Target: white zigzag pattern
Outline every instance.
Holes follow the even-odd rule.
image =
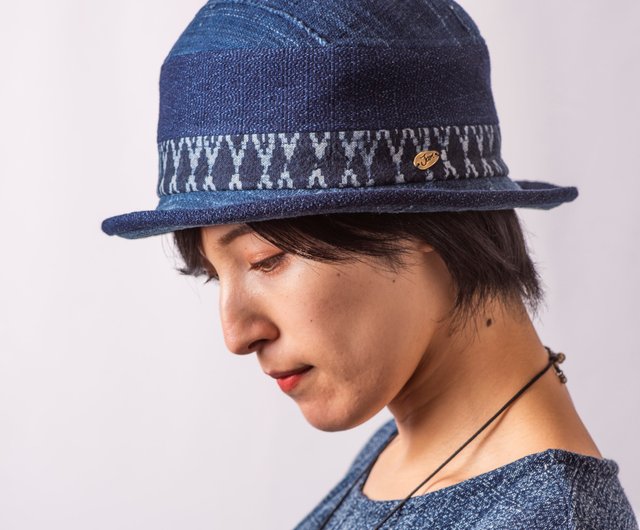
[[[255,187],[259,189],[285,188],[294,189],[296,184],[290,173],[293,158],[303,135],[308,135],[313,154],[313,167],[305,179],[307,188],[328,188],[324,168],[331,167],[331,162],[344,164],[337,187],[373,186],[377,183],[371,169],[381,146],[387,147],[390,159],[385,154],[383,163],[390,164],[394,169],[394,182],[398,184],[415,181],[415,177],[408,179],[404,173],[410,165],[404,160],[407,147],[411,146],[410,154],[430,149],[439,150],[444,179],[489,177],[506,173],[507,169],[495,149],[500,135],[498,125],[456,125],[448,126],[395,129],[300,133],[255,133],[239,135],[195,136],[166,140],[158,144],[159,170],[158,195],[195,191],[216,191],[213,169],[222,149],[227,149],[232,161],[233,171],[224,189],[243,189],[241,166],[250,145],[255,149],[261,168],[260,178]],[[284,165],[277,176],[271,169],[275,149],[282,146]],[[177,182],[183,148],[187,154],[189,174],[183,183]],[[452,137],[457,140],[463,155],[456,163],[462,167],[456,167],[449,155]],[[420,173],[420,181],[432,180],[436,177],[432,168]],[[195,176],[202,159],[206,166],[206,176]],[[333,134],[345,155],[335,153],[336,146],[331,144]],[[358,156],[364,167],[364,175],[355,166]],[[470,142],[474,143],[477,154],[470,156]],[[304,176],[297,174],[298,183]],[[174,171],[169,172],[169,161]]]

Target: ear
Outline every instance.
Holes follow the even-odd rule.
[[[418,250],[422,252],[434,252],[435,248],[431,245],[423,241],[419,241],[417,242],[416,243],[416,250]]]

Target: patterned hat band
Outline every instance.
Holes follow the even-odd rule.
[[[390,185],[452,179],[469,179],[508,176],[508,168],[500,156],[500,130],[498,125],[465,125],[451,126],[349,131],[278,133],[182,137],[159,143],[160,174],[157,190],[158,196],[199,191],[335,188]],[[424,164],[420,155],[432,158]]]

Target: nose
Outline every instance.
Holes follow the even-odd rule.
[[[257,350],[263,343],[275,340],[278,336],[278,329],[273,321],[269,317],[265,301],[258,295],[252,295],[241,289],[230,285],[224,286],[220,285],[219,309],[222,328],[225,344],[230,352],[240,355],[251,353]]]

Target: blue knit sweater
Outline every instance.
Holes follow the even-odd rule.
[[[418,529],[445,530],[638,530],[638,525],[632,509],[618,478],[618,465],[614,460],[597,458],[559,449],[548,449],[524,457],[498,468],[447,487],[412,498],[388,520],[383,529],[410,530]],[[346,475],[308,515],[296,526],[295,530],[317,530],[353,482],[376,457],[397,430],[395,422],[392,418],[374,434],[354,460]],[[325,530],[372,530],[399,501],[371,501],[361,490],[367,476],[362,476],[326,526]]]

